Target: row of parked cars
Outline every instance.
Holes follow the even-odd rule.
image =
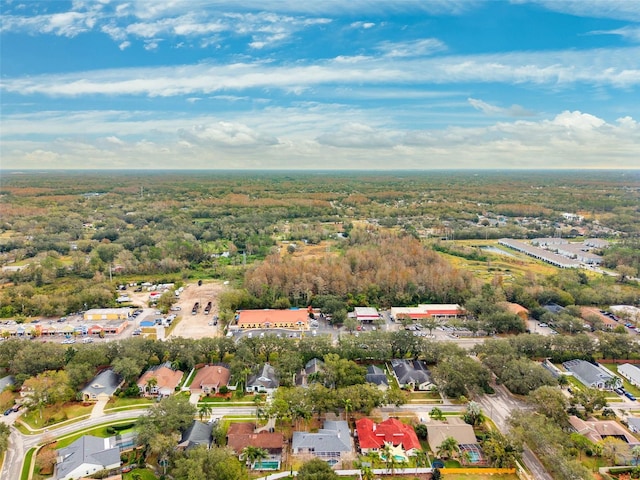
[[[23,405],[17,404],[5,410],[4,415],[6,416],[14,412],[15,412],[19,411],[22,406]]]
[[[618,388],[614,388],[614,392],[615,392],[620,395],[624,395],[626,397],[630,400],[634,401],[637,399],[636,398],[632,393],[627,391],[622,387],[616,387]]]

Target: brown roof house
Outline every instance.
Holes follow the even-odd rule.
[[[206,365],[198,370],[195,377],[190,386],[191,393],[198,393],[206,395],[218,393],[222,386],[228,386],[231,374],[228,368],[221,364],[217,364],[213,365]]]
[[[165,397],[173,394],[180,383],[184,374],[182,371],[174,370],[170,367],[170,363],[167,363],[149,368],[137,381],[140,394],[147,396],[152,396]]]
[[[268,458],[255,463],[251,468],[259,470],[278,470],[280,466],[284,441],[283,434],[261,429],[256,429],[256,424],[249,422],[243,422],[241,423],[232,423],[227,432],[227,446],[231,448],[238,456],[242,455],[244,449],[249,446],[259,448],[266,450],[268,454]]]

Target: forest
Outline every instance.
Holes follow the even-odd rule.
[[[432,302],[464,303],[479,293],[480,282],[468,271],[452,264],[450,257],[488,261],[487,253],[459,242],[507,237],[524,238],[561,235],[570,238],[604,237],[612,241],[612,247],[603,251],[605,267],[625,272],[625,277],[636,277],[640,267],[640,175],[636,172],[601,171],[585,172],[325,172],[4,172],[0,180],[0,252],[1,272],[0,317],[23,319],[61,315],[89,308],[115,305],[114,284],[125,282],[183,282],[189,279],[225,279],[239,289],[227,303],[229,308],[304,306],[336,298],[347,310],[356,305],[390,306]],[[502,290],[514,301],[522,301],[529,308],[552,300],[563,305],[633,303],[636,289],[612,280],[561,273],[552,279],[532,272],[530,276],[509,280]],[[498,275],[493,282],[507,281]]]

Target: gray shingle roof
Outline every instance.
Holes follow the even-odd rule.
[[[417,360],[413,361],[400,359],[393,359],[391,362],[392,367],[400,385],[415,384],[417,385],[425,383],[433,383],[429,372],[423,363]]]
[[[113,437],[109,438],[101,438],[89,435],[86,435],[79,438],[67,447],[60,449],[57,456],[63,460],[57,464],[57,478],[63,478],[77,468],[84,464],[96,465],[101,468],[120,463],[120,452],[118,447],[113,444]]]
[[[383,385],[388,386],[388,380],[384,371],[380,368],[374,365],[369,365],[367,368],[367,372],[365,378],[366,382],[371,383],[377,385]]]
[[[264,364],[262,368],[257,375],[253,375],[249,378],[247,383],[249,387],[257,386],[261,386],[265,388],[271,389],[275,389],[279,386],[279,382],[275,373],[275,369],[269,364]]]
[[[610,379],[614,377],[602,369],[586,361],[576,359],[570,361],[564,362],[563,366],[569,371],[582,383],[587,386],[601,387]]]
[[[206,424],[195,420],[190,427],[183,433],[179,446],[190,448],[201,445],[204,445],[208,447],[211,446],[213,426],[212,424]]]
[[[322,429],[315,433],[305,432],[293,432],[292,447],[294,453],[300,449],[313,451],[314,454],[320,456],[327,453],[342,452],[352,452],[352,447],[350,433],[347,423],[344,421],[325,421]]]
[[[121,377],[112,370],[109,369],[102,372],[95,377],[90,382],[82,391],[83,394],[89,394],[96,395],[104,393],[108,395],[112,395],[118,387],[122,381]]]

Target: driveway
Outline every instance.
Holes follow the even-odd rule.
[[[103,416],[105,408],[108,402],[108,400],[99,400],[95,405],[92,410],[90,417],[91,418],[99,418]]]
[[[193,393],[190,395],[189,402],[189,403],[197,406],[198,402],[200,398],[200,394],[198,393]]]

